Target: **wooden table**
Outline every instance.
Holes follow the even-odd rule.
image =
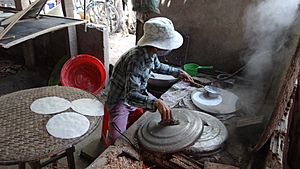
[[[63,157],[67,156],[68,165],[70,169],[74,169],[75,167],[73,152],[75,151],[74,145],[84,139],[95,130],[101,120],[101,117],[93,117],[87,116],[90,122],[89,130],[83,136],[71,139],[61,139],[51,136],[46,129],[46,124],[53,115],[43,115],[34,113],[30,110],[30,106],[33,101],[39,98],[51,96],[56,96],[64,98],[70,101],[82,98],[97,98],[89,93],[82,90],[69,87],[54,86],[50,87],[46,87],[30,89],[16,92],[6,95],[0,97],[0,165],[19,165],[20,169],[25,169],[25,163],[29,163],[33,169],[41,168]],[[49,157],[49,160],[41,162],[41,160]]]

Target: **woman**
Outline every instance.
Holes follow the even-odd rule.
[[[121,56],[114,68],[110,82],[110,89],[108,95],[107,104],[110,114],[109,141],[111,145],[126,129],[127,122],[129,113],[135,111],[137,106],[152,111],[158,110],[161,115],[162,122],[168,122],[173,119],[172,116],[171,110],[168,105],[161,100],[156,98],[146,91],[147,84],[151,71],[163,74],[173,75],[175,77],[179,77],[187,81],[192,81],[192,78],[184,71],[179,69],[159,62],[157,55],[167,55],[171,50],[179,48],[183,42],[183,37],[176,31],[175,31],[172,23],[168,18],[162,17],[157,17],[149,20],[144,24],[144,34],[138,42],[137,46],[131,49]]]

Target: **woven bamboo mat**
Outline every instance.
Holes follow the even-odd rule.
[[[92,117],[86,116],[90,122],[90,127],[87,133],[80,137],[72,139],[59,139],[52,136],[48,133],[45,126],[47,122],[53,115],[43,115],[34,113],[30,110],[30,106],[33,101],[39,98],[51,96],[58,96],[72,101],[81,98],[94,98],[96,97],[85,91],[69,87],[55,86],[46,87],[30,89],[16,92],[6,95],[0,97],[0,164],[4,165],[11,164],[15,164],[19,162],[24,162],[42,159],[55,154],[63,152],[66,149],[86,138],[96,128],[100,121],[100,117]]]

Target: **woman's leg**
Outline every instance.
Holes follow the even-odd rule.
[[[125,103],[119,103],[113,107],[109,114],[110,116],[109,130],[108,137],[109,144],[113,144],[117,138],[122,134],[119,133],[123,133],[126,129],[128,119],[129,111],[126,105],[123,104]]]
[[[122,102],[117,103],[112,109],[109,114],[110,117],[108,118],[110,119],[109,126],[108,138],[109,144],[113,144],[118,137],[120,137],[121,133],[125,133],[123,132],[126,131],[128,120],[129,113],[130,113],[134,112],[137,108],[133,106],[126,105]]]

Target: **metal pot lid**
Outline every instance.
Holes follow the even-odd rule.
[[[172,109],[172,114],[174,119],[179,120],[179,124],[177,125],[166,126],[159,124],[161,118],[159,112],[153,113],[149,116],[147,121],[143,124],[140,127],[137,134],[138,139],[143,148],[154,152],[167,153],[171,153],[180,151],[189,146],[193,144],[200,136],[203,130],[203,123],[201,119],[196,113],[197,112],[186,109]]]
[[[192,102],[200,109],[215,115],[221,115],[233,113],[237,111],[241,108],[241,105],[238,96],[237,96],[231,92],[223,89],[217,88],[220,90],[220,94],[218,97],[214,98],[207,98],[204,94],[204,90],[202,89],[196,90],[192,92],[191,97]]]
[[[210,85],[206,85],[205,87],[204,85],[204,90],[205,90],[210,93],[215,94],[219,94],[220,93],[220,89],[216,87]]]
[[[208,152],[210,152],[218,150],[223,146],[228,137],[228,133],[227,129],[223,123],[218,119],[208,114],[201,112],[197,111],[193,111],[198,114],[198,118],[202,119],[204,124],[204,127],[203,132],[199,139],[191,146],[185,149],[183,152],[187,154],[203,153],[204,154]]]

